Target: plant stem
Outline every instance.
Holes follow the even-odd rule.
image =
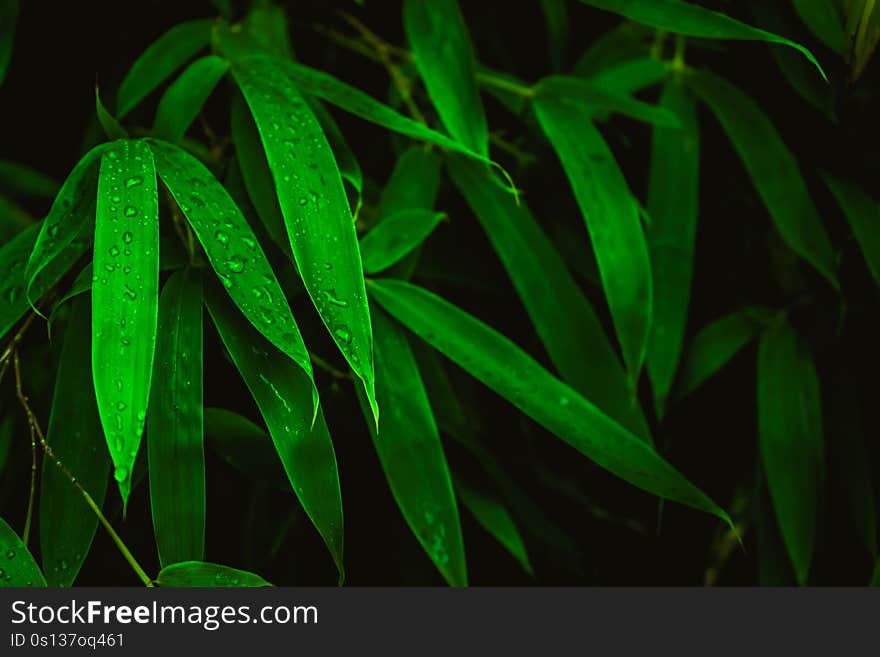
[[[534,87],[527,86],[495,75],[484,71],[478,71],[476,74],[478,81],[489,86],[508,91],[526,98],[532,98],[535,94]]]
[[[106,518],[91,496],[82,486],[69,470],[59,461],[51,447],[48,443],[35,415],[30,407],[28,399],[23,390],[18,351],[14,350],[12,356],[16,385],[16,394],[27,418],[32,435],[36,435],[45,454],[60,470],[82,496],[86,503],[97,517],[137,576],[146,587],[153,587],[152,581],[134,557],[124,542]]]
[[[349,380],[352,378],[350,374],[335,367],[320,356],[309,350],[310,359],[312,363],[328,373],[335,378]]]
[[[22,538],[23,545],[28,546],[33,513],[36,483],[37,463],[37,456],[36,443],[33,425],[30,428],[30,438],[32,459],[30,485],[27,509],[25,523]],[[16,351],[13,356],[16,362],[18,362],[18,352]]]

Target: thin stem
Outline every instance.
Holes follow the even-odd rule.
[[[143,584],[148,587],[153,587],[152,581],[147,575],[90,495],[67,468],[56,456],[52,448],[48,443],[36,417],[29,404],[28,397],[24,394],[20,368],[20,360],[16,349],[13,353],[13,363],[16,385],[16,394],[27,418],[32,434],[36,435],[45,454],[58,468],[80,494],[108,533],[126,560],[135,572]]]
[[[330,363],[318,355],[311,351],[309,351],[310,360],[315,365],[328,373],[335,378],[342,379],[351,380],[352,378],[350,374],[339,369],[330,364]]]
[[[35,433],[32,425],[30,428],[30,439],[32,459],[30,485],[27,509],[25,523],[22,537],[22,541],[26,547],[29,542],[30,531],[32,520],[36,486],[37,462],[37,454]],[[18,362],[18,353],[16,349],[13,357],[16,363]]]
[[[486,85],[505,90],[510,92],[528,98],[535,96],[535,91],[534,87],[527,86],[504,78],[499,77],[491,73],[484,71],[478,71],[476,74],[478,81]]]
[[[36,312],[32,311],[8,344],[0,356],[0,382],[1,382],[11,360],[12,355],[36,316]]]

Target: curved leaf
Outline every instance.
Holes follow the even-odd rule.
[[[686,77],[689,85],[714,113],[733,144],[774,222],[776,228],[792,249],[813,265],[835,288],[840,288],[835,273],[834,253],[818,212],[809,195],[797,161],[787,148],[769,119],[754,101],[732,84],[717,76],[706,71],[694,71]]]
[[[600,71],[589,80],[591,84],[610,94],[621,96],[633,94],[664,80],[669,74],[670,68],[668,63],[649,57],[642,57],[625,61]],[[673,110],[673,116],[680,118]]]
[[[290,483],[280,461],[271,438],[263,429],[239,414],[220,408],[204,408],[204,416],[205,438],[212,449],[225,461],[245,475],[265,485],[286,491],[290,491]]]
[[[311,361],[283,291],[258,241],[243,215],[224,188],[198,160],[174,145],[156,140],[148,140],[155,155],[158,172],[192,227],[223,287],[250,322],[273,344],[286,354],[312,379]],[[313,405],[317,410],[318,392],[313,383]]]
[[[215,56],[209,55],[192,62],[167,89],[160,100],[157,110],[152,133],[158,137],[175,143],[182,138],[221,78],[229,68],[229,62]]]
[[[410,209],[386,217],[359,241],[364,272],[369,275],[389,268],[421,245],[433,231],[440,222],[446,218],[445,214],[428,210]]]
[[[869,195],[855,183],[823,173],[823,178],[842,209],[857,241],[870,271],[875,281],[880,286],[880,203]]]
[[[553,376],[512,342],[475,318],[426,290],[404,282],[384,279],[370,282],[370,293],[381,305],[417,335],[509,401],[527,415],[599,465],[621,478],[647,491],[715,515],[730,524],[727,514],[660,456],[648,444],[616,423],[576,392]]]
[[[650,376],[659,417],[663,417],[663,410],[677,370],[686,328],[693,267],[696,227],[699,208],[699,130],[695,103],[676,77],[666,84],[660,104],[679,116],[682,128],[674,129],[657,126],[654,130],[647,207],[651,222],[646,231],[653,275],[653,316],[646,360],[647,369]]]
[[[212,21],[207,19],[199,19],[178,24],[162,35],[139,56],[120,85],[116,100],[117,115],[120,120],[194,55],[209,44],[211,35]]]
[[[610,150],[593,124],[588,109],[581,105],[539,96],[535,100],[534,106],[539,122],[558,155],[566,172],[590,234],[609,307],[631,381],[637,380],[645,355],[652,313],[652,276],[647,244],[640,220],[638,207]]]
[[[411,349],[403,330],[377,308],[372,311],[375,330],[375,354],[377,365],[377,398],[383,420],[377,433],[369,418],[367,422],[377,454],[395,499],[411,530],[446,581],[453,586],[467,586],[467,573],[459,515],[448,466],[428,399]]]
[[[307,291],[333,339],[357,376],[364,382],[375,420],[378,424],[372,353],[372,337],[360,255],[354,224],[339,172],[323,132],[294,84],[288,80],[274,58],[254,56],[238,60],[233,68],[233,74],[252,112],[265,149],[294,256]]]
[[[263,587],[272,585],[256,574],[217,564],[198,561],[186,561],[165,566],[158,575],[156,582],[160,587],[196,587],[200,588],[239,587]]]
[[[0,86],[3,83],[12,54],[18,10],[18,0],[0,0]]]
[[[551,67],[555,70],[561,68],[563,59],[568,42],[569,32],[569,20],[566,0],[541,0],[540,2],[548,33],[547,37]]]
[[[457,0],[403,0],[403,20],[407,38],[411,46],[416,66],[442,122],[451,135],[467,147],[485,157],[488,155],[488,128],[475,76],[475,58],[467,27],[462,16]]]
[[[820,40],[831,49],[838,53],[845,54],[848,40],[842,18],[835,5],[834,0],[792,0],[795,9],[801,19]]]
[[[0,159],[0,187],[14,195],[21,195],[51,198],[55,196],[59,189],[59,184],[54,180],[41,172],[20,163]]]
[[[731,18],[724,14],[678,0],[580,0],[585,4],[620,15],[628,19],[657,29],[693,37],[712,39],[743,40],[756,40],[785,45],[794,48],[800,52],[825,76],[824,71],[810,51],[798,44],[786,38],[748,25]]]
[[[98,188],[93,260],[95,280],[92,289],[92,366],[97,403],[122,500],[126,506],[131,487],[131,474],[142,436],[148,403],[156,342],[158,295],[158,250],[159,242],[157,180],[152,154],[148,146],[142,141],[117,142],[102,156]]]
[[[0,588],[11,587],[46,587],[46,582],[41,571],[30,553],[18,536],[4,520],[0,517]]]
[[[626,374],[592,307],[575,282],[558,253],[526,206],[519,204],[494,182],[489,170],[477,163],[451,158],[446,162],[450,175],[486,232],[554,365],[573,388],[629,430],[650,442],[651,438],[646,421],[628,383]]]
[[[152,519],[160,563],[164,566],[177,562],[204,559],[206,509],[202,379],[203,344],[201,279],[193,269],[175,272],[166,282],[159,299],[158,326],[154,379],[148,412],[148,465]]]
[[[363,190],[363,174],[358,161],[351,149],[338,125],[333,117],[320,101],[310,96],[303,97],[320,125],[326,136],[337,163],[341,177],[352,186],[359,196],[358,204]]]
[[[210,314],[225,346],[261,412],[292,487],[307,514],[327,545],[339,571],[341,581],[344,577],[343,554],[343,511],[335,453],[322,410],[318,407],[316,416],[311,402],[313,387],[310,378],[288,360],[280,357],[276,349],[240,317],[214,286],[207,286],[206,300]]]
[[[757,381],[760,448],[774,510],[799,583],[805,586],[809,574],[816,533],[816,525],[824,476],[824,444],[822,428],[822,406],[818,378],[811,354],[790,326],[783,322],[763,334],[759,348]]]
[[[120,123],[104,105],[100,97],[98,85],[96,83],[95,90],[95,104],[97,119],[107,139],[111,140],[116,140],[127,139],[129,135]]]

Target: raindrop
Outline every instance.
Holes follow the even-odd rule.
[[[242,237],[242,242],[252,251],[256,249],[256,243],[254,239],[248,237],[244,237],[243,239]]]
[[[116,257],[118,256],[120,252],[117,246],[113,245],[109,250],[108,252],[111,257]]]
[[[306,206],[308,203],[308,199],[306,196],[303,196],[299,197],[298,202],[300,206]]]
[[[222,231],[217,231],[215,234],[215,238],[219,243],[225,247],[227,247],[229,243],[229,239],[230,239],[228,234]]]
[[[325,291],[325,295],[329,303],[336,306],[344,308],[348,306],[348,302],[335,296],[335,290],[331,290],[329,291]]]
[[[128,472],[126,468],[119,466],[115,468],[114,477],[116,481],[121,483],[126,480],[128,476]]]
[[[118,392],[122,392],[124,385],[124,383],[122,379],[115,379],[114,384]]]
[[[350,331],[344,327],[340,327],[334,330],[334,334],[337,338],[346,344],[350,342],[352,337]]]
[[[129,205],[124,208],[123,214],[127,217],[133,217],[137,216],[138,212],[137,207]]]
[[[6,553],[6,558],[11,560],[11,559],[15,558],[16,554],[15,550],[11,547]]]
[[[130,187],[129,188],[141,185],[143,182],[143,178],[140,176],[133,176],[126,179],[124,183],[126,187]]]
[[[227,260],[225,264],[228,270],[232,273],[240,273],[243,271],[245,262],[244,260],[236,256],[234,256]]]
[[[127,244],[131,244],[133,240],[133,234],[129,231],[125,231],[122,237],[123,241]]]
[[[134,301],[137,297],[137,292],[126,283],[124,292],[125,296]]]
[[[124,411],[127,408],[127,404],[123,401],[119,401],[116,406],[117,410],[120,412]]]

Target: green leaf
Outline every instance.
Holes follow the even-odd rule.
[[[839,288],[835,270],[834,253],[818,212],[810,197],[797,160],[787,148],[770,120],[753,100],[732,84],[706,71],[692,71],[687,78],[689,85],[716,116],[740,157],[779,232],[791,248],[816,268],[835,289]]]
[[[95,102],[97,118],[106,137],[110,140],[118,140],[127,139],[129,135],[119,122],[106,108],[101,100],[98,87],[96,83],[95,90]]]
[[[788,323],[781,322],[778,326],[766,330],[761,339],[758,360],[758,404],[760,449],[774,510],[799,583],[805,586],[809,574],[815,539],[817,518],[824,475],[824,453],[821,400],[819,382],[811,354]]]
[[[835,177],[823,172],[822,176],[841,208],[852,230],[875,282],[880,286],[880,203],[869,195],[861,188],[853,182]]]
[[[870,582],[868,586],[875,587],[880,587],[880,558],[878,558],[875,563],[873,574]]]
[[[243,21],[243,26],[259,45],[275,55],[287,58],[292,58],[294,54],[289,35],[288,23],[285,9],[270,2],[259,2],[254,5]]]
[[[374,417],[378,422],[372,354],[372,337],[360,255],[354,223],[338,169],[322,130],[294,84],[286,77],[274,58],[255,56],[238,60],[233,67],[233,74],[250,108],[263,142],[294,256],[307,291],[333,339],[357,376],[364,382]]]
[[[158,326],[154,379],[148,412],[148,436],[147,440],[152,518],[160,563],[164,566],[177,562],[204,560],[206,504],[202,382],[203,340],[201,278],[193,269],[175,272],[166,282],[159,299]]]
[[[344,181],[348,182],[358,195],[358,206],[363,190],[363,175],[358,161],[347,142],[342,132],[333,117],[321,102],[310,96],[303,96],[326,136],[337,163],[340,174]]]
[[[155,156],[158,172],[192,227],[223,287],[249,321],[271,342],[294,361],[312,381],[311,363],[306,348],[283,291],[255,235],[239,209],[224,188],[200,162],[176,146],[156,140],[148,140]],[[317,410],[318,392],[313,383],[313,407]]]
[[[14,195],[31,196],[45,198],[53,198],[59,190],[59,183],[42,173],[23,164],[6,160],[0,160],[0,187]]]
[[[803,54],[820,72],[825,78],[824,71],[810,51],[798,44],[784,37],[751,26],[731,18],[724,14],[678,0],[580,0],[586,4],[620,15],[630,20],[661,30],[698,38],[734,40],[756,40],[785,45],[794,48]]]
[[[204,408],[204,417],[205,437],[210,447],[225,461],[245,475],[265,485],[290,492],[291,486],[282,466],[272,440],[264,430],[249,420],[234,412],[218,408]]]
[[[162,35],[145,50],[134,63],[119,87],[116,102],[117,115],[120,120],[199,51],[209,44],[211,35],[212,21],[207,19],[199,19],[178,24]]]
[[[415,64],[443,124],[452,136],[466,146],[484,157],[488,156],[488,128],[476,81],[474,53],[467,27],[460,10],[457,0],[403,0],[403,20],[407,38],[412,48]]]
[[[795,9],[803,22],[808,26],[815,36],[832,50],[841,54],[845,54],[848,41],[841,16],[834,4],[833,0],[792,0]]]
[[[0,244],[5,243],[21,231],[34,223],[35,219],[26,211],[18,205],[4,196],[0,195]]]
[[[585,78],[593,78],[606,70],[634,59],[648,56],[650,52],[651,42],[655,35],[655,31],[634,23],[624,22],[594,40],[581,55],[573,69],[573,74]]]
[[[701,330],[693,339],[684,357],[676,383],[673,397],[681,399],[688,395],[721,369],[742,349],[757,336],[762,327],[761,317],[766,312],[759,309],[746,308],[729,314],[716,320]]]
[[[796,578],[786,551],[784,541],[773,511],[764,471],[759,456],[758,461],[757,483],[755,487],[755,499],[754,503],[755,529],[757,541],[758,583],[765,587],[788,587],[796,585]]]
[[[111,465],[104,442],[90,373],[91,363],[91,314],[89,297],[80,297],[73,304],[65,333],[59,362],[46,437],[55,455],[76,478],[79,483],[92,497],[99,508],[103,507]],[[39,500],[39,514],[41,557],[49,586],[72,586],[89,551],[97,529],[98,519],[69,480],[49,457],[44,457]]]
[[[223,342],[258,406],[293,489],[307,514],[327,545],[339,571],[341,581],[344,577],[343,554],[343,511],[335,453],[322,410],[318,407],[316,416],[311,403],[313,386],[310,378],[288,360],[280,357],[280,352],[244,321],[214,285],[206,287],[206,299],[211,316]]]
[[[411,530],[446,581],[453,586],[467,586],[467,573],[459,515],[449,470],[430,405],[411,349],[403,330],[377,308],[372,312],[375,329],[375,354],[377,366],[377,398],[383,420],[377,433],[368,416],[367,423],[385,475],[395,499]]]
[[[0,517],[0,569],[2,573],[0,577],[0,588],[9,587],[46,587],[46,582],[40,569],[25,545],[4,519]]]
[[[519,204],[498,186],[488,169],[477,163],[451,157],[446,163],[451,177],[485,230],[555,367],[574,389],[632,432],[650,442],[650,433],[638,403],[629,385],[625,372],[592,307],[565,266],[560,256],[525,205]]]
[[[18,11],[18,0],[0,0],[0,87],[5,78],[9,63],[11,59],[14,42],[15,30]]]
[[[664,108],[634,99],[625,89],[620,92],[607,82],[602,87],[589,80],[568,76],[550,76],[541,80],[535,88],[535,108],[543,128],[553,108],[559,108],[554,114],[558,116],[564,107],[571,113],[577,112],[586,121],[601,112],[616,112],[644,122],[660,125],[678,127],[679,123],[675,114]]]
[[[122,500],[125,507],[131,488],[131,473],[141,440],[148,404],[156,341],[158,297],[158,251],[159,241],[157,183],[152,153],[146,143],[139,141],[118,142],[102,156],[98,187],[93,267],[97,278],[92,288],[92,366],[97,403]]]
[[[670,67],[666,62],[649,57],[641,57],[620,63],[602,70],[590,79],[591,84],[610,94],[619,96],[630,95],[661,82],[669,75]],[[673,110],[673,115],[680,119],[677,114]]]
[[[509,513],[502,503],[496,499],[477,490],[457,479],[455,485],[456,491],[460,500],[481,526],[511,554],[528,574],[534,576],[534,572],[524,543],[517,527]]]
[[[158,137],[175,143],[183,137],[221,78],[229,68],[229,62],[215,56],[209,55],[193,61],[167,89],[160,100],[153,127],[153,134]]]
[[[32,289],[39,274],[64,253],[70,250],[75,242],[83,240],[91,241],[92,225],[95,216],[94,207],[97,189],[97,179],[95,173],[100,157],[112,147],[108,144],[102,144],[90,150],[77,164],[68,176],[54,200],[49,212],[44,221],[27,263],[25,274],[27,282],[27,296],[32,301],[39,298]]]
[[[201,588],[240,587],[263,587],[272,585],[259,576],[255,574],[217,564],[198,561],[188,561],[164,566],[155,581],[161,587],[194,587]]]
[[[663,410],[677,370],[686,328],[693,267],[696,228],[699,209],[699,160],[700,137],[695,103],[676,77],[666,84],[660,103],[679,117],[682,126],[679,130],[656,126],[653,135],[647,207],[651,222],[646,231],[652,267],[654,296],[653,317],[646,361],[647,369],[650,376],[659,417],[663,417]]]
[[[440,222],[446,218],[445,214],[428,210],[410,209],[386,217],[359,240],[364,272],[370,274],[379,272],[392,266],[421,245],[433,231]]]
[[[370,291],[374,299],[412,331],[472,375],[504,397],[527,415],[602,467],[632,484],[657,495],[713,514],[731,524],[727,514],[653,450],[650,445],[623,428],[572,389],[554,377],[511,341],[470,315],[426,290],[404,282],[383,279],[371,281]]]
[[[539,122],[557,153],[571,185],[590,234],[606,297],[631,381],[637,380],[645,355],[652,314],[652,278],[647,244],[640,220],[638,206],[609,148],[591,121],[590,111],[584,106],[538,95],[534,105]]]
[[[539,0],[547,27],[547,37],[551,67],[554,70],[559,70],[562,66],[563,59],[568,44],[569,30],[569,20],[566,0]]]

